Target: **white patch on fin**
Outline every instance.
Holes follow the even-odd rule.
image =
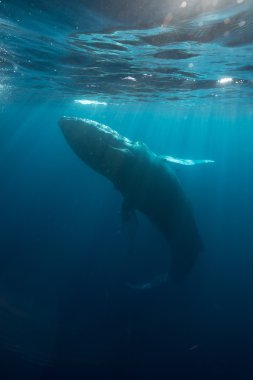
[[[169,163],[173,163],[183,165],[190,166],[198,164],[214,163],[216,161],[210,160],[196,160],[188,159],[176,158],[172,156],[160,156],[162,160]]]

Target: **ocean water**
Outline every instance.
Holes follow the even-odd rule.
[[[30,379],[34,380],[97,379],[113,380],[158,379],[184,380],[197,379],[251,379],[253,375],[252,363],[253,277],[252,237],[253,219],[253,179],[252,172],[253,150],[253,5],[251,0],[224,1],[133,0],[128,1],[2,0],[0,4],[0,244],[0,380]],[[143,214],[137,213],[138,223],[123,224],[121,216],[122,196],[107,179],[94,172],[77,158],[64,139],[57,120],[64,115],[88,118],[106,124],[131,140],[143,142],[157,154],[197,160],[206,159],[216,161],[211,164],[191,166],[172,165],[192,206],[204,248],[190,274],[184,281],[174,282],[169,276],[167,242]]]

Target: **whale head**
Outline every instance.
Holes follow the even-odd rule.
[[[112,130],[108,127],[95,121],[87,119],[83,119],[74,117],[62,117],[59,121],[59,125],[67,141],[70,145],[75,151],[79,148],[82,149],[82,154],[85,150],[90,151],[99,149],[108,148],[110,145],[109,137],[111,137]]]
[[[110,173],[113,175],[115,171],[118,171],[123,162],[129,157],[129,149],[132,145],[131,141],[120,135],[116,131],[105,125],[92,120],[73,117],[62,117],[59,121],[59,125],[67,142],[76,154],[88,165],[98,172],[108,177]]]

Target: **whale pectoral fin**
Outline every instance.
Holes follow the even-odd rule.
[[[187,166],[191,166],[195,165],[200,164],[214,163],[216,161],[210,160],[205,160],[207,159],[202,160],[198,160],[186,159],[178,158],[171,156],[160,156],[161,158],[164,162],[178,164]]]

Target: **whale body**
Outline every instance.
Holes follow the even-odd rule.
[[[80,159],[97,172],[109,179],[123,196],[122,215],[126,220],[133,210],[137,210],[146,215],[149,219],[160,231],[168,242],[170,249],[170,276],[176,280],[184,279],[188,274],[202,249],[202,242],[196,224],[191,206],[184,192],[176,175],[166,162],[166,158],[155,154],[145,144],[138,142],[133,142],[109,127],[92,120],[69,117],[62,117],[58,123],[67,142]]]

